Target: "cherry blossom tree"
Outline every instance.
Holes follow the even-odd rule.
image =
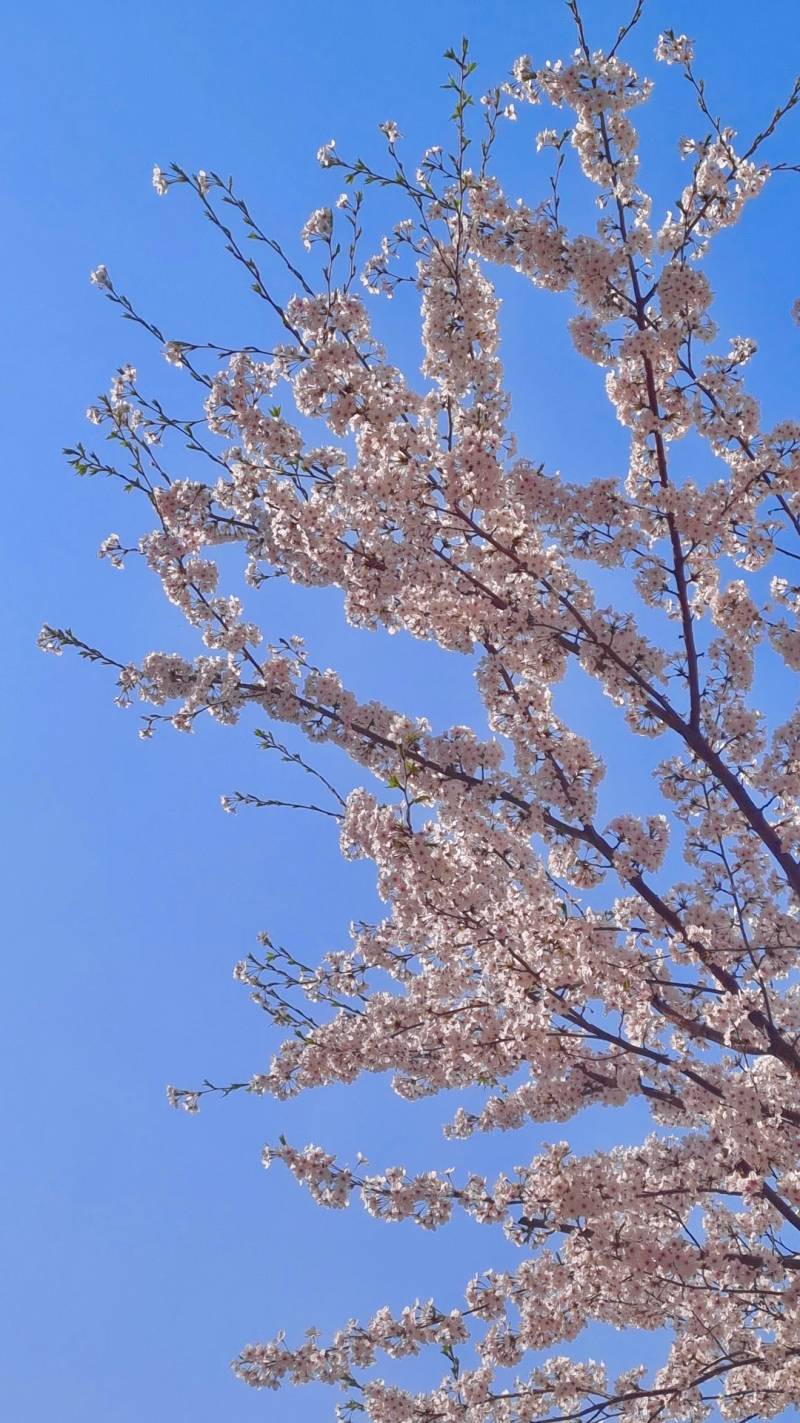
[[[518,1248],[517,1267],[471,1278],[463,1295],[345,1323],[336,1335],[244,1347],[235,1372],[256,1389],[321,1379],[339,1392],[339,1415],[383,1423],[521,1423],[531,1420],[763,1419],[800,1404],[800,930],[800,713],[777,726],[755,708],[754,665],[789,676],[800,667],[800,591],[791,574],[800,552],[800,422],[765,428],[746,379],[754,342],[717,333],[705,257],[785,164],[771,156],[775,128],[800,103],[800,80],[757,135],[740,140],[710,107],[687,36],[662,33],[654,56],[695,93],[699,136],[680,140],[687,178],[672,211],[657,225],[640,181],[633,114],[653,88],[623,57],[644,0],[607,51],[592,49],[576,0],[568,0],[578,46],[564,61],[516,60],[510,79],[480,97],[467,42],[447,54],[454,110],[449,141],[408,168],[396,123],[382,123],[383,162],[346,158],[331,140],[317,155],[342,195],[310,216],[301,239],[322,270],[313,280],[260,225],[232,182],[212,172],[155,169],[156,192],[191,194],[274,319],[275,345],[237,349],[166,339],[98,267],[94,285],[153,336],[199,398],[194,417],[177,419],[124,367],[87,417],[113,441],[106,456],[80,443],[69,455],[79,474],[105,474],[143,497],[154,527],[132,543],[112,533],[99,551],[114,567],[140,556],[204,644],[195,659],[155,650],[134,666],[65,629],[45,627],[39,641],[49,652],[71,648],[117,673],[120,703],[144,702],[143,738],[166,721],[185,733],[205,714],[224,725],[269,718],[262,740],[312,778],[313,795],[296,803],[338,821],[343,855],[373,860],[386,917],[354,929],[351,946],[309,965],[265,939],[234,974],[289,1037],[247,1083],[169,1090],[172,1103],[194,1113],[204,1094],[238,1089],[285,1100],[309,1088],[385,1072],[406,1100],[462,1088],[465,1102],[444,1129],[452,1137],[569,1120],[587,1106],[642,1101],[652,1129],[636,1146],[575,1155],[566,1140],[492,1179],[342,1163],[322,1147],[275,1142],[264,1149],[328,1208],[358,1200],[372,1216],[438,1230],[458,1211],[502,1230]],[[591,447],[572,482],[516,450],[499,353],[497,266],[564,298],[576,351],[596,366],[629,448],[620,477],[595,477]],[[342,591],[352,625],[405,631],[473,661],[490,733],[460,725],[438,730],[377,701],[360,703],[335,670],[315,667],[299,638],[266,639],[245,602],[270,575]],[[630,813],[623,777],[603,790],[617,806],[610,821],[597,811],[604,762],[563,710],[556,688],[573,664],[611,700],[631,758],[643,738],[660,741],[648,816]],[[538,104],[554,124],[537,135],[543,199],[534,207],[506,193],[493,173],[500,132]],[[670,1334],[660,1366],[612,1373],[571,1346],[591,1321]],[[422,371],[404,375],[373,333],[381,296],[421,307]],[[315,763],[280,742],[280,723],[341,749],[368,783],[343,798]],[[430,1349],[446,1355],[445,1380],[422,1394],[382,1380],[382,1363]],[[401,199],[405,213],[370,257],[361,252],[364,203]],[[562,221],[562,174],[575,163],[589,193],[584,231]],[[223,590],[219,554],[233,544],[244,552],[246,597]],[[175,440],[189,447],[208,477],[171,477],[167,465]],[[702,475],[685,478],[675,450],[689,435]],[[272,262],[295,291],[284,301],[266,270]],[[240,792],[223,800],[230,812],[260,799]]]

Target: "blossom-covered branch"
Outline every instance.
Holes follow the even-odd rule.
[[[369,780],[348,796],[268,729],[261,743],[317,782],[313,799],[229,792],[223,807],[293,805],[338,821],[343,855],[373,860],[386,918],[354,927],[352,944],[311,963],[267,938],[234,972],[286,1039],[244,1082],[170,1090],[170,1101],[194,1113],[202,1096],[240,1090],[285,1100],[308,1088],[385,1071],[409,1101],[453,1088],[472,1092],[445,1128],[450,1137],[570,1119],[587,1105],[644,1104],[654,1127],[637,1146],[575,1156],[565,1141],[496,1179],[340,1165],[327,1147],[268,1146],[323,1206],[344,1207],[356,1193],[372,1216],[439,1229],[457,1210],[504,1231],[521,1253],[516,1269],[473,1277],[461,1301],[412,1305],[290,1348],[283,1338],[244,1349],[235,1370],[255,1388],[319,1379],[341,1389],[340,1417],[362,1411],[371,1423],[519,1423],[533,1419],[641,1422],[766,1417],[800,1404],[800,988],[800,713],[777,726],[757,708],[756,665],[790,676],[799,669],[800,423],[788,418],[767,429],[746,378],[755,343],[718,334],[705,257],[785,164],[768,156],[778,126],[800,103],[798,83],[749,141],[715,116],[686,35],[661,34],[655,57],[681,74],[697,100],[703,135],[680,140],[688,176],[672,212],[656,227],[640,175],[634,112],[653,91],[622,56],[645,8],[638,0],[607,52],[590,47],[578,0],[567,0],[578,43],[570,58],[540,65],[523,56],[479,104],[467,42],[448,52],[453,137],[408,168],[397,123],[381,123],[383,159],[346,158],[331,140],[317,156],[344,191],[305,222],[301,245],[322,264],[313,278],[264,230],[229,178],[174,166],[153,173],[158,194],[187,189],[275,324],[266,348],[166,337],[98,267],[94,285],[158,344],[204,406],[176,415],[125,366],[88,417],[112,442],[108,456],[80,444],[68,453],[79,475],[112,477],[143,498],[151,527],[138,535],[109,535],[99,551],[115,569],[140,556],[203,643],[195,657],[155,650],[136,664],[54,626],[42,630],[45,650],[69,648],[117,673],[121,704],[145,703],[144,738],[166,721],[187,733],[203,715],[230,726],[253,713],[343,751]],[[498,265],[568,301],[575,350],[600,368],[613,415],[628,435],[627,468],[616,478],[585,468],[568,479],[517,448],[499,353]],[[440,730],[377,701],[359,701],[336,671],[313,665],[301,640],[257,620],[258,589],[271,577],[340,590],[354,626],[405,631],[473,661],[490,735],[460,724]],[[660,740],[648,814],[632,813],[625,785],[572,722],[556,689],[570,665],[612,701],[623,741]],[[559,1355],[538,1363],[526,1357],[575,1339],[593,1321],[672,1335],[661,1367],[609,1377],[603,1365]],[[549,111],[538,137],[543,198],[536,207],[504,191],[492,168],[505,123],[523,127],[532,105]],[[403,299],[417,293],[425,359],[414,379],[395,365],[378,336],[380,297]],[[413,1394],[376,1375],[377,1364],[432,1348],[444,1353],[448,1372],[439,1389]],[[564,226],[559,184],[567,162],[575,161],[599,210],[582,232]],[[383,190],[407,206],[372,256],[362,254],[364,204]],[[690,434],[715,466],[713,479],[679,474],[674,449]],[[221,548],[242,549],[244,588],[222,588]],[[193,476],[169,472],[176,441],[193,457]]]

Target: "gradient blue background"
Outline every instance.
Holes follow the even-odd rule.
[[[340,862],[335,831],[316,819],[272,812],[222,816],[218,795],[235,788],[269,794],[302,790],[273,760],[258,755],[249,725],[139,742],[135,711],[117,712],[107,676],[70,658],[44,659],[33,646],[42,621],[62,622],[123,658],[191,643],[150,575],[112,572],[94,553],[109,530],[137,534],[141,512],[106,483],[80,484],[64,466],[60,447],[91,435],[82,413],[125,359],[139,366],[144,386],[192,412],[195,393],[88,285],[88,272],[100,261],[170,337],[270,343],[267,317],[181,189],[159,202],[149,184],[154,161],[231,171],[262,223],[291,248],[310,209],[336,198],[342,180],[316,168],[315,149],[333,135],[342,151],[380,157],[379,120],[398,120],[409,160],[445,135],[444,49],[467,31],[480,66],[476,91],[503,77],[519,52],[553,58],[573,47],[569,21],[558,2],[351,4],[140,3],[134,7],[45,2],[27,12],[5,8],[2,62],[5,427],[5,949],[2,961],[2,1266],[0,1414],[11,1423],[139,1423],[143,1419],[238,1423],[258,1417],[331,1417],[334,1398],[320,1389],[275,1397],[248,1392],[226,1369],[243,1342],[316,1323],[324,1332],[387,1301],[396,1309],[418,1296],[455,1304],[470,1274],[514,1257],[501,1239],[463,1222],[432,1237],[349,1213],[320,1212],[279,1167],[266,1177],[258,1160],[265,1139],[313,1140],[374,1162],[503,1169],[567,1134],[578,1148],[637,1138],[641,1114],[595,1112],[568,1126],[451,1146],[438,1131],[454,1102],[404,1106],[381,1080],[313,1094],[288,1107],[242,1097],[209,1105],[196,1120],[168,1111],[163,1086],[245,1077],[265,1063],[274,1039],[229,972],[263,927],[304,956],[345,944],[348,920],[377,914],[371,867]],[[606,404],[599,372],[574,357],[562,326],[570,306],[502,274],[504,347],[522,452],[574,477],[618,471],[626,446]],[[795,264],[799,180],[779,177],[735,233],[721,238],[711,264],[723,334],[750,334],[763,344],[752,377],[770,420],[790,413],[798,337],[787,312],[800,287]],[[659,27],[694,34],[712,102],[744,134],[760,127],[790,86],[800,53],[800,11],[793,3],[654,1],[629,53],[648,66]],[[344,628],[336,596],[271,586],[253,605],[271,636],[302,631],[316,660],[340,667],[359,694],[380,696],[439,725],[481,717],[468,664],[402,638],[369,637]],[[677,72],[657,67],[657,99],[638,115],[658,217],[679,189],[678,134],[702,131]],[[503,132],[501,166],[510,188],[534,202],[544,195],[545,169],[534,161],[533,135],[550,117],[529,110]],[[567,686],[565,694],[612,762],[621,745],[614,709]],[[384,327],[401,359],[418,364],[418,333],[408,310],[382,308]],[[641,760],[625,760],[626,805],[609,793],[608,810],[650,805],[645,742]],[[653,1344],[594,1330],[590,1351],[627,1364]],[[629,8],[599,0],[585,6],[591,34],[607,40]],[[798,160],[800,124],[792,120],[772,154]],[[431,1382],[442,1371],[434,1358],[410,1375]],[[343,787],[353,777],[328,757]]]

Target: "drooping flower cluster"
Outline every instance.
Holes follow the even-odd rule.
[[[116,569],[139,553],[203,641],[196,658],[154,651],[137,666],[116,662],[66,630],[43,629],[46,651],[69,645],[119,671],[120,700],[149,703],[144,736],[166,717],[185,732],[204,714],[233,725],[251,708],[340,748],[386,787],[341,797],[311,768],[333,799],[344,855],[372,859],[388,914],[315,966],[269,944],[236,966],[236,976],[289,1037],[244,1087],[285,1100],[306,1088],[386,1071],[404,1098],[472,1089],[445,1129],[453,1136],[569,1119],[586,1106],[644,1100],[655,1128],[638,1146],[575,1157],[565,1142],[495,1180],[343,1166],[323,1147],[267,1147],[323,1205],[342,1209],[355,1194],[375,1217],[439,1229],[456,1210],[504,1230],[521,1252],[518,1268],[469,1280],[462,1303],[419,1304],[290,1348],[283,1339],[246,1348],[235,1367],[256,1388],[315,1379],[339,1386],[373,1423],[517,1423],[536,1418],[650,1420],[767,1417],[800,1403],[800,986],[800,716],[774,728],[751,702],[756,657],[800,668],[800,591],[792,580],[800,521],[800,423],[765,428],[743,373],[756,348],[740,336],[718,351],[704,254],[770,178],[760,148],[800,97],[796,88],[769,128],[739,154],[729,128],[681,145],[692,171],[674,213],[654,232],[630,115],[652,92],[618,52],[591,52],[573,0],[580,47],[566,63],[516,62],[511,83],[485,97],[480,168],[467,166],[468,51],[452,52],[455,142],[427,150],[413,179],[397,157],[398,125],[381,124],[392,166],[385,173],[321,147],[320,165],[340,169],[352,192],[308,218],[301,241],[324,252],[324,281],[317,290],[262,231],[230,183],[213,174],[154,170],[156,192],[189,185],[276,318],[275,348],[225,351],[162,338],[97,267],[92,281],[161,342],[164,356],[206,392],[202,415],[178,422],[142,393],[129,366],[88,416],[129,454],[124,472],[81,445],[71,454],[78,473],[109,473],[145,497],[155,524],[129,549],[112,533],[99,551]],[[342,590],[351,623],[407,632],[473,658],[491,737],[459,724],[441,732],[377,702],[361,703],[333,670],[314,667],[296,639],[269,641],[238,595],[221,591],[216,549],[241,545],[249,590],[273,575]],[[516,452],[503,378],[492,264],[507,265],[540,288],[572,295],[570,328],[577,351],[602,368],[611,409],[629,435],[629,464],[621,478],[554,475]],[[624,782],[604,789],[616,813],[601,813],[602,759],[562,713],[553,692],[571,664],[601,688],[618,712],[621,735],[661,740],[648,815],[630,812]],[[355,284],[364,185],[394,186],[411,208],[362,269],[367,292],[392,295],[405,283],[419,293],[424,359],[417,383],[390,362]],[[549,198],[535,209],[506,195],[490,168],[499,117],[523,116],[530,103],[554,106],[559,125],[541,131],[536,145],[556,167]],[[600,1364],[557,1355],[526,1369],[526,1355],[573,1340],[590,1321],[672,1333],[664,1365],[651,1377],[638,1366],[613,1379]],[[454,1365],[439,1389],[413,1395],[374,1375],[374,1365],[434,1346]],[[601,220],[574,234],[561,223],[557,179],[570,147],[600,202]],[[231,209],[293,277],[297,294],[282,304],[231,227]],[[207,480],[169,477],[161,447],[175,431],[210,462]],[[717,463],[713,480],[677,476],[673,446],[691,432]],[[708,117],[689,39],[666,32],[656,57],[685,71]],[[170,1100],[194,1113],[206,1089],[170,1089]]]

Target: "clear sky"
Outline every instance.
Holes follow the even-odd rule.
[[[180,189],[159,202],[149,183],[154,161],[231,172],[263,224],[290,247],[312,208],[335,199],[341,182],[315,165],[316,148],[333,136],[347,153],[380,154],[379,121],[397,119],[410,160],[445,134],[444,49],[469,34],[484,88],[503,77],[521,51],[540,59],[568,53],[573,41],[559,0],[409,0],[402,5],[144,0],[133,6],[43,3],[5,8],[2,61],[5,433],[5,855],[2,1069],[2,1266],[0,1415],[13,1423],[243,1422],[257,1417],[308,1420],[332,1416],[333,1396],[302,1391],[280,1398],[248,1392],[226,1369],[242,1343],[315,1324],[325,1331],[387,1303],[396,1308],[418,1296],[454,1305],[472,1273],[504,1259],[503,1241],[466,1223],[435,1235],[318,1210],[279,1168],[265,1176],[259,1148],[280,1133],[386,1163],[503,1169],[567,1134],[584,1150],[642,1130],[636,1113],[595,1113],[572,1125],[452,1145],[437,1130],[452,1104],[403,1105],[381,1080],[311,1095],[287,1108],[245,1097],[208,1105],[196,1120],[167,1110],[164,1087],[247,1076],[265,1063],[274,1040],[230,972],[263,928],[304,956],[345,944],[348,921],[378,913],[369,866],[343,864],[326,823],[274,811],[224,817],[218,796],[235,788],[273,795],[299,787],[256,749],[250,725],[139,741],[135,712],[117,712],[107,676],[72,659],[47,660],[33,646],[42,621],[61,622],[122,658],[188,645],[184,631],[151,576],[113,573],[94,553],[109,531],[138,532],[137,515],[111,486],[81,484],[65,467],[60,447],[89,436],[83,412],[123,360],[139,365],[151,389],[194,400],[186,382],[88,286],[88,272],[100,262],[170,337],[270,343],[263,312]],[[625,444],[606,407],[599,372],[573,357],[563,330],[567,301],[537,294],[505,274],[504,347],[522,452],[577,477],[619,470]],[[798,338],[787,313],[800,288],[795,261],[800,179],[778,179],[735,234],[721,238],[712,266],[723,334],[752,334],[762,347],[753,375],[769,419],[792,413]],[[713,104],[744,134],[759,128],[789,87],[800,58],[800,7],[785,0],[757,7],[749,0],[654,0],[630,54],[649,64],[659,27],[693,33]],[[304,632],[315,660],[340,667],[355,689],[445,724],[478,715],[468,664],[405,641],[347,632],[335,596],[272,587],[253,606],[272,635]],[[679,188],[678,134],[701,131],[676,72],[657,68],[658,96],[640,115],[649,178],[665,208]],[[534,156],[535,113],[503,134],[504,172],[510,188],[534,202],[545,190]],[[628,16],[628,0],[586,0],[590,28],[602,41]],[[648,1340],[622,1342],[598,1331],[592,1352],[649,1358]],[[418,362],[417,330],[392,311],[388,328],[404,358]],[[587,703],[601,747],[613,757],[616,724],[609,706]],[[647,765],[627,762],[627,807],[647,804]],[[800,158],[800,122],[788,123],[778,156]]]

